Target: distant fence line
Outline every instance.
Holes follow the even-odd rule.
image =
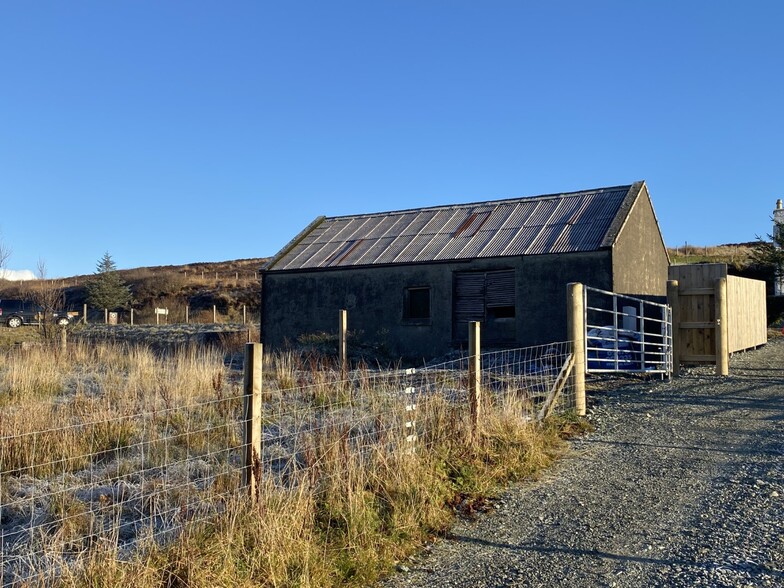
[[[121,324],[136,325],[147,324],[218,323],[229,323],[256,324],[260,322],[260,312],[249,309],[246,304],[220,308],[217,304],[207,308],[201,307],[193,308],[189,305],[151,306],[138,309],[125,309],[114,311],[108,309],[92,308],[85,303],[80,311],[74,310],[69,313],[74,321],[83,324]]]
[[[191,283],[206,283],[210,284],[223,283],[250,283],[259,281],[259,271],[251,271],[220,272],[205,270],[194,271],[187,270],[176,272],[162,272],[146,271],[139,277],[123,276],[126,280],[131,281],[138,279],[146,279],[158,277],[163,278],[181,279]],[[67,278],[43,279],[47,285],[57,288],[64,288],[82,286],[86,285],[94,276],[90,275]]]

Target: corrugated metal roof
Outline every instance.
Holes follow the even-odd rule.
[[[633,185],[570,193],[351,216],[320,218],[278,254],[268,266],[268,270],[293,270],[330,267],[344,267],[512,256],[591,251],[606,247],[615,238],[610,233],[621,224],[617,216],[627,214],[631,203],[624,201],[637,195]]]

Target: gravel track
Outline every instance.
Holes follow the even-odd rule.
[[[449,536],[398,567],[401,571],[379,585],[388,588],[410,587],[599,586],[635,587],[650,586],[694,587],[784,586],[784,338],[779,338],[760,349],[732,357],[729,377],[713,377],[711,369],[697,368],[670,382],[642,381],[589,396],[589,417],[597,430],[572,442],[572,452],[539,482],[512,487],[495,501],[495,509],[473,521],[459,520]]]

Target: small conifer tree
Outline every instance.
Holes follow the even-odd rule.
[[[113,310],[126,307],[131,302],[131,294],[130,289],[116,270],[116,265],[107,251],[96,265],[96,274],[87,285],[87,304],[93,307]]]

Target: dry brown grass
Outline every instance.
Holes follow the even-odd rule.
[[[376,442],[352,443],[349,424],[315,428],[300,453],[306,465],[283,485],[263,478],[257,505],[239,492],[237,470],[220,470],[202,490],[187,479],[169,487],[157,478],[141,478],[134,488],[124,482],[178,460],[210,455],[216,448],[239,447],[240,389],[238,375],[228,372],[221,352],[187,347],[165,357],[140,346],[72,344],[64,355],[46,347],[5,352],[0,363],[0,394],[3,404],[0,456],[0,489],[4,503],[25,479],[80,475],[86,469],[105,467],[105,483],[126,484],[128,497],[102,496],[98,512],[72,489],[49,490],[46,515],[52,530],[46,544],[47,557],[39,562],[28,585],[95,586],[333,586],[370,584],[416,548],[448,528],[457,507],[467,509],[508,481],[534,475],[562,452],[559,424],[537,425],[520,418],[528,405],[511,395],[487,406],[480,436],[473,436],[467,407],[434,394],[419,399],[417,411],[419,438],[413,454],[406,444],[389,388],[362,387],[363,400],[379,425]],[[265,399],[271,408],[299,404],[322,415],[343,410],[357,398],[332,369],[288,355],[266,358]],[[119,521],[133,509],[150,518],[157,513],[195,512],[200,508],[207,512],[185,523],[180,533],[164,542],[152,532],[139,536],[132,552],[121,550]],[[133,452],[144,447],[143,460]]]

